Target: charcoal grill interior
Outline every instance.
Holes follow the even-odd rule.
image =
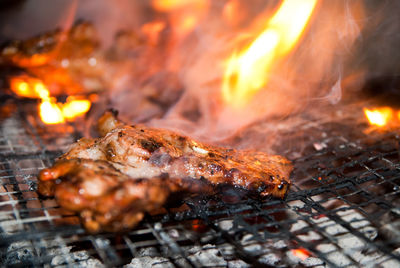
[[[370,130],[363,116],[360,104],[351,103],[333,107],[322,107],[319,113],[303,113],[278,122],[257,122],[257,128],[251,127],[237,137],[238,141],[260,128],[275,130],[271,137],[264,137],[265,141],[280,136],[279,142],[267,144],[294,160],[295,169],[292,176],[293,184],[286,200],[254,200],[229,189],[223,195],[205,199],[187,199],[180,209],[169,209],[168,213],[159,215],[148,215],[138,227],[128,233],[120,234],[105,233],[96,235],[87,234],[79,224],[78,217],[62,210],[53,199],[42,199],[36,192],[38,172],[52,163],[71,143],[82,135],[78,127],[79,122],[61,126],[44,126],[36,116],[36,103],[11,98],[1,104],[0,135],[0,266],[77,266],[81,267],[129,265],[135,267],[150,265],[162,265],[166,267],[231,267],[262,266],[286,267],[290,266],[307,267],[341,267],[373,264],[377,267],[394,267],[400,265],[400,171],[399,137],[398,130]]]

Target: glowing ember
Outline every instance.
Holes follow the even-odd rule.
[[[382,107],[384,108],[379,108],[371,110],[366,108],[364,108],[364,112],[370,124],[373,125],[379,126],[381,127],[386,125],[392,117],[393,113],[392,109],[388,107]]]
[[[57,124],[65,122],[67,120],[72,120],[76,117],[84,114],[91,108],[91,101],[84,99],[77,99],[73,97],[68,97],[66,103],[57,103],[55,98],[50,97],[50,93],[46,86],[38,79],[27,77],[15,77],[10,80],[11,90],[20,96],[24,97],[41,99],[41,103],[39,105],[39,114],[42,121],[47,124]]]
[[[303,248],[297,248],[299,249],[294,249],[290,251],[294,254],[293,255],[301,259],[302,260],[304,260],[311,256],[310,252]]]
[[[285,0],[268,23],[266,29],[252,42],[248,48],[238,54],[234,54],[228,61],[223,80],[222,91],[224,100],[235,107],[240,107],[246,104],[255,93],[261,88],[266,85],[268,78],[268,73],[273,63],[277,60],[288,54],[293,48],[304,30],[310,18],[317,3],[317,0]]]

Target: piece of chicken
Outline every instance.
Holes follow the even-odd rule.
[[[272,156],[261,152],[233,150],[204,144],[169,130],[152,128],[142,125],[128,126],[118,121],[114,112],[107,112],[99,121],[98,128],[102,137],[97,139],[81,139],[50,168],[42,171],[39,176],[39,192],[44,195],[54,195],[62,207],[79,212],[84,224],[89,231],[110,230],[114,231],[132,227],[143,218],[144,213],[162,207],[170,194],[180,191],[194,193],[203,192],[212,192],[209,186],[228,184],[255,192],[261,197],[270,196],[283,198],[290,184],[289,177],[292,167],[291,163],[282,156]]]
[[[93,233],[101,231],[122,231],[133,227],[142,220],[146,212],[157,211],[164,206],[171,194],[182,196],[189,193],[209,194],[213,192],[213,188],[203,180],[194,180],[186,178],[170,178],[166,175],[150,179],[132,178],[121,172],[106,161],[86,159],[72,159],[68,160],[58,160],[52,168],[41,172],[38,190],[42,195],[55,196],[60,206],[68,210],[79,212],[83,224],[88,231]],[[51,179],[58,178],[56,181]]]

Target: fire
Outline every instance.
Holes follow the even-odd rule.
[[[192,32],[195,27],[201,19],[206,13],[208,9],[209,5],[209,0],[190,0],[192,1],[184,0],[152,0],[151,4],[156,11],[161,12],[168,13],[169,21],[176,36],[183,37]]]
[[[62,105],[62,114],[64,118],[68,119],[72,119],[78,116],[85,114],[90,108],[91,104],[89,100],[81,99],[75,99],[72,97],[68,97],[66,103]]]
[[[60,108],[57,104],[52,101],[46,100],[47,101],[42,101],[42,102],[39,107],[39,114],[42,121],[47,124],[54,124],[63,123],[65,120],[63,116],[62,112]]]
[[[11,78],[10,83],[11,90],[18,95],[23,97],[32,98],[45,98],[49,96],[49,92],[48,91],[40,80],[38,79],[33,78],[25,76],[20,76],[22,77],[17,77]]]
[[[65,122],[67,120],[72,120],[78,116],[85,114],[91,108],[91,101],[84,99],[79,99],[75,97],[68,97],[65,103],[58,103],[55,98],[50,96],[50,93],[47,87],[38,79],[27,77],[13,77],[10,81],[11,90],[18,95],[24,97],[41,99],[41,103],[39,105],[39,114],[42,121],[47,124],[56,124]]]
[[[378,108],[370,110],[371,109],[364,108],[364,112],[370,124],[382,127],[388,124],[389,120],[393,117],[393,111],[391,108],[387,107],[381,107],[383,108]]]
[[[186,7],[186,6],[190,5],[197,9],[202,9],[206,4],[207,6],[207,0],[193,0],[189,1],[185,0],[153,0],[152,3],[153,8],[158,11],[167,12]]]
[[[290,251],[294,254],[293,255],[301,259],[302,260],[308,259],[307,258],[311,255],[309,251],[303,248],[299,248],[297,249],[293,249]]]
[[[268,73],[271,69],[273,63],[287,55],[295,46],[306,26],[317,4],[317,0],[284,0],[277,11],[267,24],[266,28],[249,46],[240,53],[232,55],[228,61],[223,80],[222,91],[224,100],[236,107],[240,107],[246,104],[256,92],[266,85],[268,78]]]
[[[142,33],[146,36],[150,44],[157,44],[159,39],[160,32],[166,27],[166,23],[164,21],[156,20],[151,22],[150,22],[143,25],[141,28]]]

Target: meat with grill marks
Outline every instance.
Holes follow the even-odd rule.
[[[168,199],[181,193],[210,195],[219,188],[215,186],[227,184],[245,189],[262,197],[269,196],[283,198],[288,190],[290,183],[289,177],[292,167],[291,162],[281,156],[252,151],[242,151],[207,145],[169,130],[153,128],[142,125],[129,126],[118,121],[114,112],[107,112],[99,119],[98,128],[102,137],[94,139],[83,138],[73,145],[69,151],[59,158],[52,167],[42,170],[39,176],[39,192],[46,196],[55,196],[60,206],[79,213],[84,225],[89,232],[110,231],[119,231],[132,228],[140,222],[145,214],[162,208]]]

